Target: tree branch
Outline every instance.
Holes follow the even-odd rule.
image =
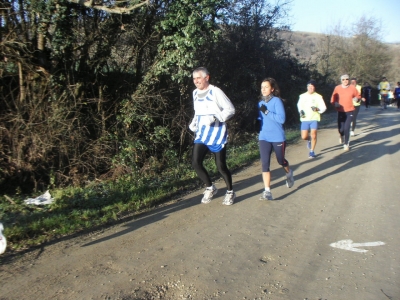
[[[86,6],[87,7],[111,13],[120,14],[126,14],[131,12],[131,11],[136,9],[144,5],[148,5],[150,4],[150,0],[142,0],[138,3],[130,6],[124,7],[110,7],[103,5],[93,5],[94,0],[87,0],[89,1],[83,0],[67,0],[70,2]],[[125,2],[129,2],[127,1],[122,1]]]

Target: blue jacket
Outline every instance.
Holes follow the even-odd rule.
[[[269,142],[282,142],[286,140],[285,135],[284,129],[283,125],[286,117],[283,103],[281,99],[275,96],[266,103],[264,100],[259,101],[258,108],[259,108],[264,104],[267,108],[267,114],[262,113],[264,112],[259,111],[258,119],[262,121],[261,130],[259,134],[259,140],[263,140]]]

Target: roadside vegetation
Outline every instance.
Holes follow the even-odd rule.
[[[7,225],[4,233],[7,237],[10,249],[21,250],[32,246],[39,245],[45,242],[101,225],[111,224],[124,218],[150,209],[163,202],[178,197],[182,193],[203,187],[191,166],[190,158],[180,161],[175,157],[171,157],[168,165],[161,171],[154,169],[146,174],[138,172],[122,176],[115,180],[110,180],[102,182],[94,182],[85,187],[72,187],[50,190],[51,194],[55,201],[51,204],[38,206],[25,204],[23,195],[0,197],[0,220]],[[256,133],[248,137],[248,141],[241,145],[229,145],[227,163],[231,170],[235,171],[249,165],[259,158],[258,142]],[[205,165],[213,179],[217,179],[219,175],[215,165],[213,156],[209,155],[205,161]],[[299,130],[289,129],[287,133],[288,142],[293,144],[299,137]]]
[[[0,196],[0,218],[7,226],[4,232],[9,244],[9,252],[16,252],[76,233],[89,231],[103,225],[111,225],[130,217],[140,214],[161,204],[178,198],[183,194],[199,189],[199,200],[203,187],[191,166],[189,154],[183,162],[171,156],[170,165],[160,172],[156,168],[145,174],[139,172],[119,177],[115,180],[109,180],[102,182],[93,182],[84,187],[72,187],[50,190],[51,194],[55,201],[51,204],[38,206],[25,204],[26,195]],[[257,134],[253,133],[246,137],[240,145],[228,145],[227,163],[232,172],[238,172],[242,168],[249,166],[259,159],[259,154]],[[213,179],[217,180],[219,175],[214,162],[214,158],[210,153],[203,163]],[[300,131],[293,127],[286,129],[286,137],[289,146],[300,141]],[[326,112],[320,123],[320,128],[332,125],[337,115],[333,112]]]
[[[308,80],[313,79],[319,83],[318,91],[328,101],[334,83],[344,71],[375,83],[376,77],[389,67],[384,45],[377,38],[379,29],[373,19],[362,19],[353,26],[351,40],[338,28],[316,44],[315,60],[300,60],[290,52],[291,40],[282,38],[279,33],[290,31],[288,21],[290,2],[272,4],[266,0],[186,0],[178,1],[136,0],[128,2],[57,0],[2,1],[0,8],[0,180],[0,219],[5,225],[5,234],[12,249],[22,249],[59,237],[109,223],[146,209],[188,190],[201,187],[191,167],[190,156],[193,137],[187,126],[193,116],[191,73],[195,67],[206,66],[211,74],[211,83],[221,88],[231,100],[238,112],[229,122],[230,133],[229,166],[235,170],[248,164],[258,157],[258,147],[254,132],[254,118],[262,79],[273,76],[279,84],[286,109],[286,128],[295,128],[298,124],[297,100]],[[25,206],[22,201],[28,197],[37,196],[49,189],[56,202],[46,207]],[[289,142],[298,138],[298,133],[288,130]],[[210,156],[207,167],[217,176]],[[349,53],[358,57],[348,60]]]

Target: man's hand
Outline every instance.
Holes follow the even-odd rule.
[[[335,108],[339,108],[341,105],[337,102],[334,103]]]
[[[209,118],[209,125],[210,125],[216,122],[217,120],[215,116],[214,115],[210,115]]]
[[[319,108],[314,106],[311,107],[311,108],[314,112],[318,112],[319,110]]]
[[[197,132],[198,130],[197,119],[195,116],[189,126],[189,129],[193,132]]]

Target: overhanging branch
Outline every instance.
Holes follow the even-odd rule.
[[[70,2],[86,6],[87,7],[111,13],[120,14],[127,14],[136,9],[144,5],[149,5],[150,1],[151,0],[142,0],[135,4],[129,5],[125,7],[110,7],[110,6],[94,4],[94,0],[67,0]],[[129,0],[127,1],[116,1],[119,2],[130,2]]]

